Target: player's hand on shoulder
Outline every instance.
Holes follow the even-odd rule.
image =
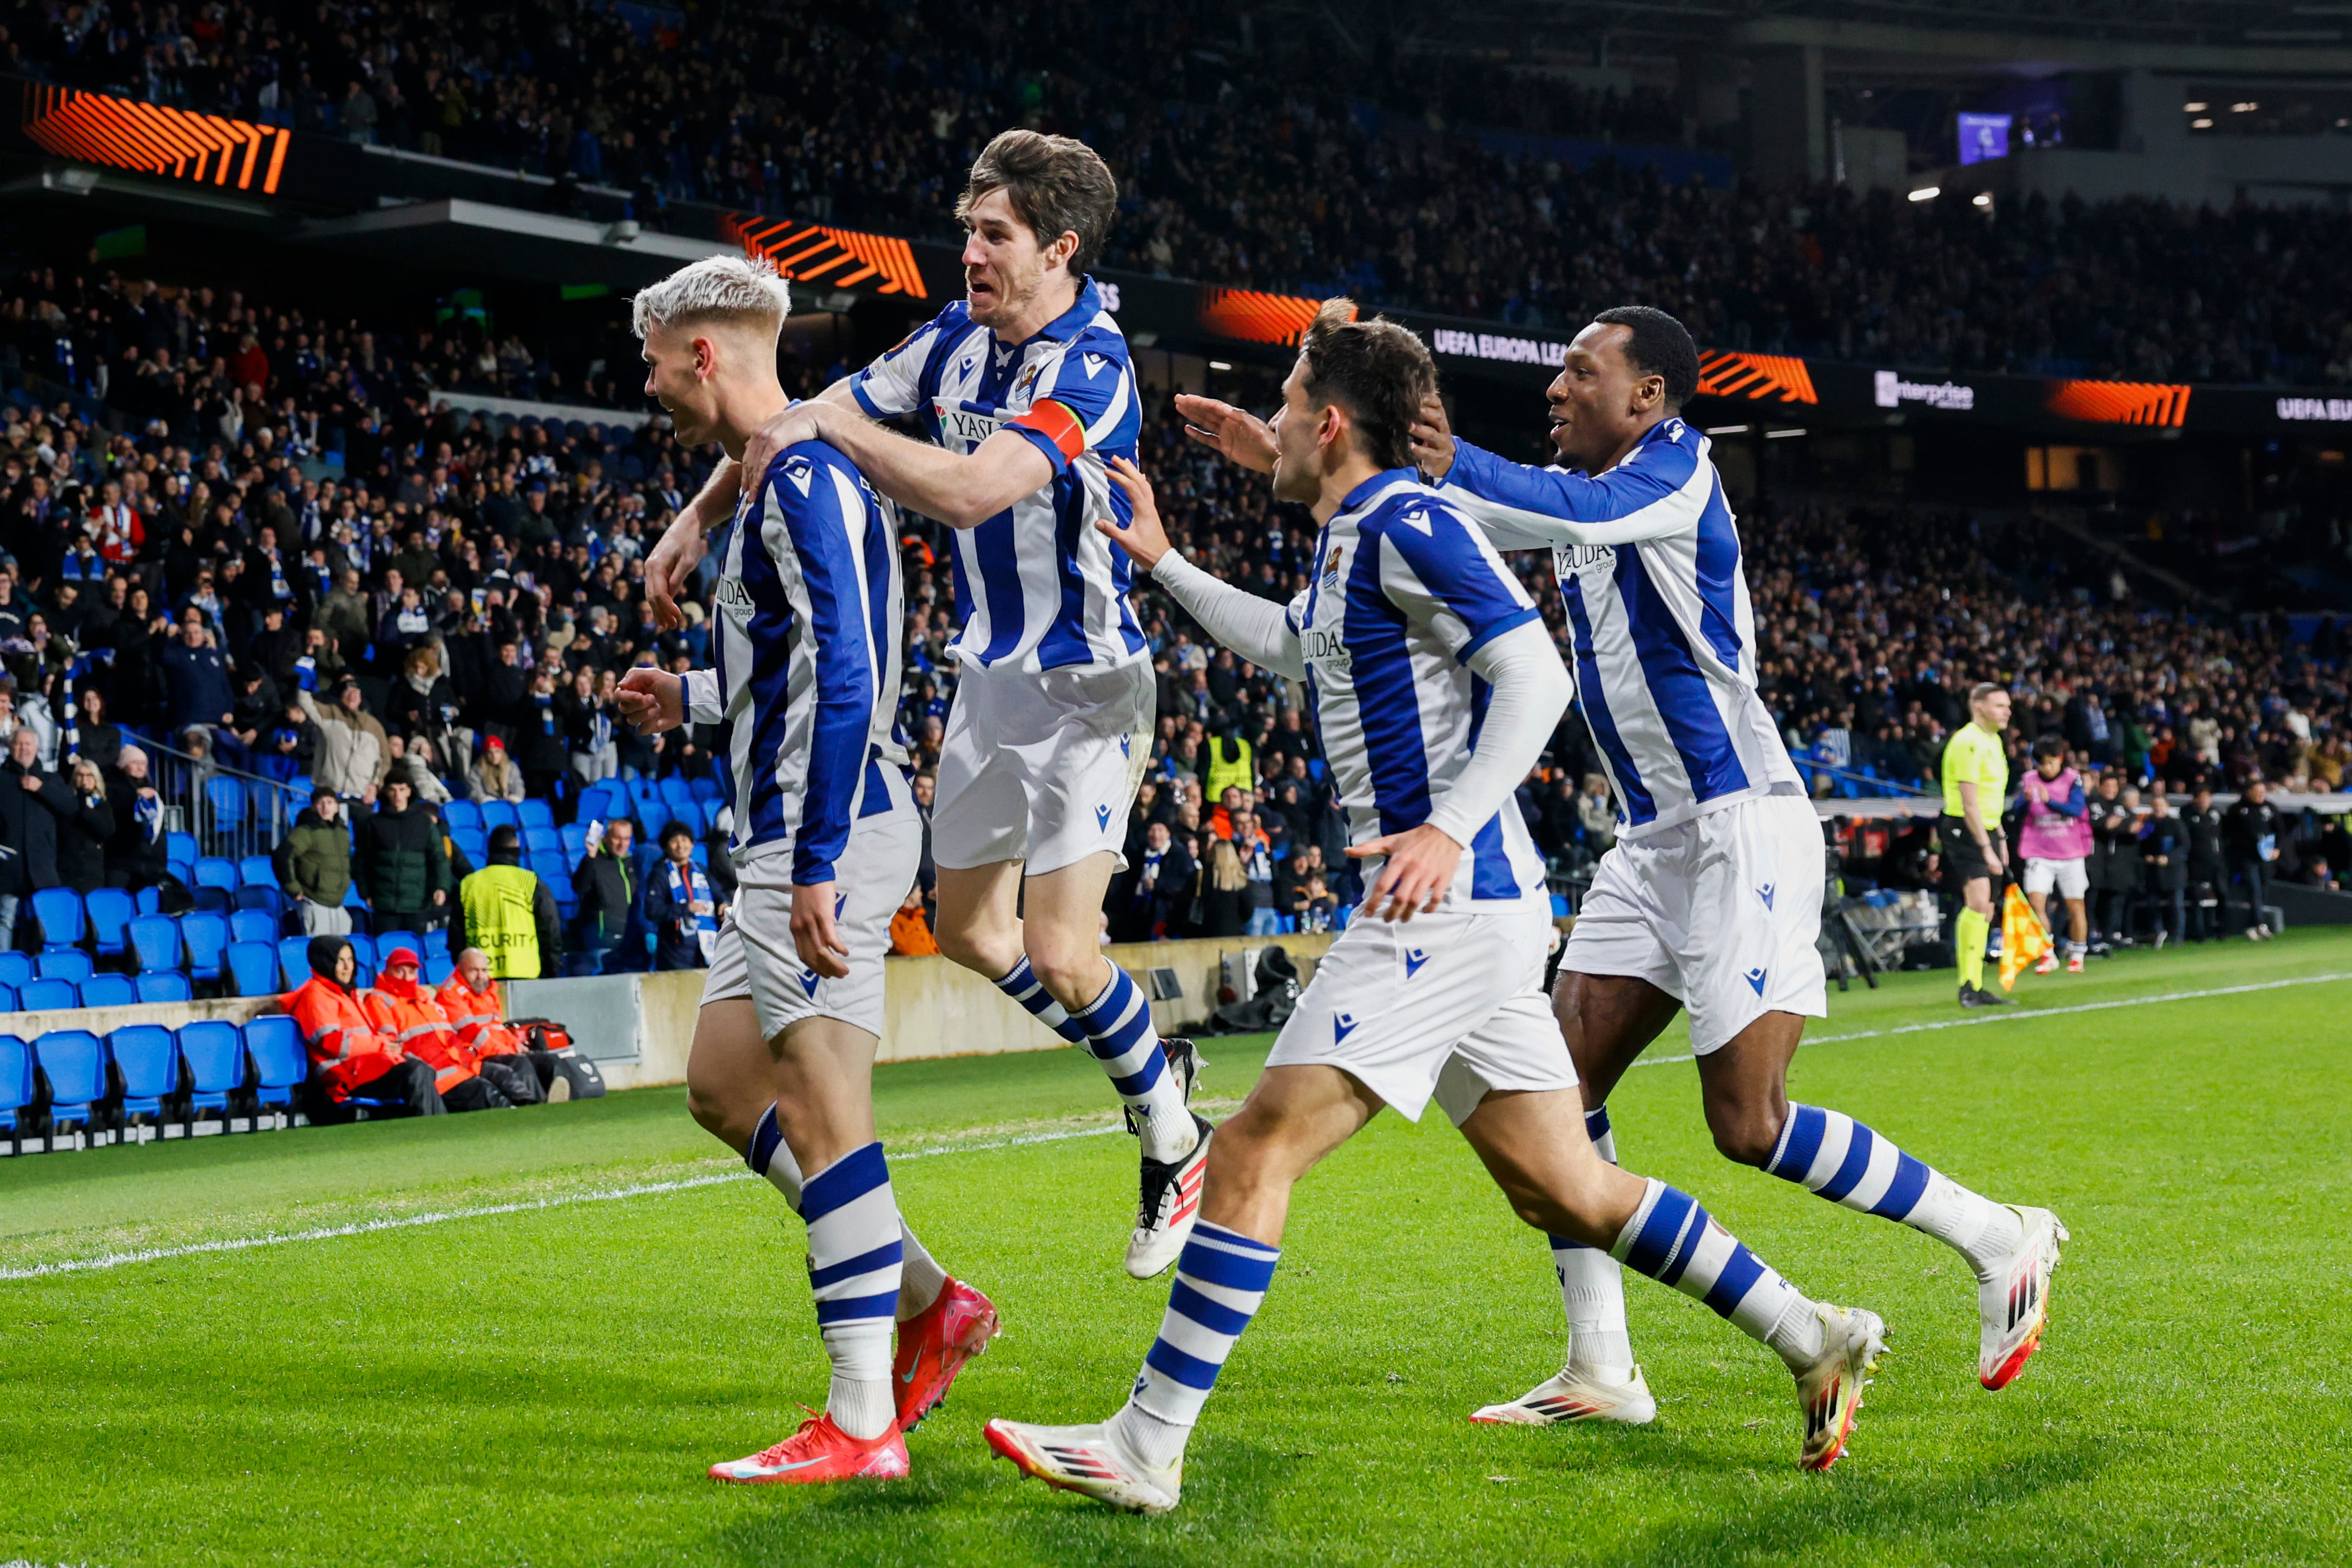
[[[778,413],[761,425],[748,439],[742,461],[743,470],[754,485],[762,482],[775,458],[789,447],[819,436],[820,416],[816,404],[803,402]]]
[[[1248,412],[1219,400],[1195,395],[1179,394],[1174,400],[1179,415],[1185,420],[1188,437],[1243,467],[1264,474],[1272,472],[1277,449],[1270,425]]]
[[[641,735],[652,735],[680,726],[685,721],[684,679],[677,674],[648,667],[637,667],[626,671],[616,687],[615,700],[625,720]]]
[[[1096,528],[1113,541],[1148,572],[1172,548],[1156,508],[1156,499],[1150,479],[1129,458],[1113,456],[1105,462],[1110,478],[1128,497],[1131,504],[1131,520],[1125,528],[1110,518],[1097,519]]]
[[[1409,427],[1409,443],[1415,463],[1424,479],[1433,483],[1444,478],[1450,470],[1457,453],[1443,400],[1433,394],[1423,399],[1418,418]]]

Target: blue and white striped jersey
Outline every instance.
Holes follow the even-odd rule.
[[[1799,773],[1757,689],[1756,631],[1737,531],[1705,437],[1675,417],[1654,426],[1623,460],[1599,477],[1511,463],[1464,441],[1439,489],[1482,525],[1498,549],[1549,549],[1572,631],[1579,699],[1615,788],[1623,837],[1638,837],[1758,795],[1803,792]]]
[[[795,885],[828,882],[856,819],[891,808],[884,768],[906,764],[907,751],[896,730],[903,600],[895,508],[832,446],[813,439],[785,449],[740,502],[714,594],[716,668],[685,677],[689,721],[730,724],[735,826],[730,850],[740,860],[791,850]]]
[[[1310,704],[1353,844],[1421,826],[1476,750],[1490,688],[1466,666],[1475,650],[1539,614],[1476,526],[1409,469],[1395,468],[1353,489],[1318,539],[1314,578],[1285,612],[1305,654]],[[1542,862],[1515,802],[1507,801],[1471,837],[1453,893],[1481,902],[1548,901]]]
[[[1078,666],[1112,667],[1144,659],[1149,648],[1127,601],[1131,564],[1092,524],[1103,516],[1125,522],[1132,512],[1124,491],[1108,480],[1106,457],[1135,458],[1141,413],[1126,341],[1089,279],[1072,308],[1024,343],[1007,343],[971,320],[960,300],[860,372],[850,384],[860,408],[877,419],[915,413],[939,446],[967,456],[1000,428],[1013,428],[1034,444],[1054,466],[1051,482],[977,527],[956,531],[954,581],[961,629],[951,646],[965,663],[987,668],[1008,663],[1029,672]]]

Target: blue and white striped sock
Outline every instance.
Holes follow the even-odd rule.
[[[894,1316],[899,1292],[902,1254],[901,1232],[883,1148],[877,1141],[853,1151],[806,1180],[802,1206],[808,1229],[808,1268],[820,1331],[833,1371],[826,1409],[837,1426],[853,1437],[874,1439],[887,1430],[895,1415],[890,1383]]]
[[[1820,1354],[1825,1339],[1812,1302],[1717,1223],[1693,1197],[1655,1179],[1648,1179],[1643,1199],[1612,1247],[1612,1255],[1623,1264],[1698,1300],[1754,1339],[1774,1350],[1792,1370],[1800,1370]]]
[[[1094,1001],[1069,1016],[1127,1106],[1136,1112],[1145,1157],[1168,1163],[1182,1159],[1198,1144],[1199,1135],[1174,1074],[1170,1070],[1151,1018],[1150,1002],[1125,970],[1112,964],[1109,981]]]
[[[1067,1011],[1055,1000],[1034,973],[1029,959],[1024,955],[1009,973],[993,982],[1003,994],[1037,1017],[1039,1021],[1071,1045],[1084,1047],[1089,1043],[1086,1030],[1073,1022]]]
[[[1558,1235],[1549,1237],[1570,1333],[1568,1367],[1612,1385],[1630,1381],[1633,1372],[1621,1265],[1607,1252]],[[1613,1166],[1618,1161],[1606,1106],[1585,1112],[1587,1134],[1601,1159]]]
[[[803,1176],[794,1156],[782,1136],[772,1103],[757,1127],[746,1152],[746,1163],[751,1170],[775,1186],[796,1213],[802,1212]],[[896,1319],[903,1322],[929,1308],[950,1278],[900,1216],[903,1249],[902,1276]]]
[[[1124,1406],[1111,1423],[1136,1455],[1155,1468],[1178,1461],[1228,1354],[1261,1304],[1279,1258],[1279,1248],[1201,1220],[1181,1253],[1163,1323]]]
[[[1842,1112],[1791,1103],[1778,1145],[1762,1169],[1849,1208],[1901,1222],[1946,1242],[1966,1257],[1980,1279],[2021,1240],[2021,1224],[2014,1211],[1973,1194]]]

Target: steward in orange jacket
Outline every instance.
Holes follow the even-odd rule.
[[[432,991],[419,984],[421,961],[414,950],[403,947],[384,955],[376,987],[364,994],[366,1012],[380,1032],[394,1037],[405,1050],[434,1066],[437,1089],[452,1111],[507,1107],[515,1103],[499,1080],[483,1075],[478,1058],[459,1038]]]
[[[530,1047],[504,1020],[503,996],[491,974],[491,963],[484,950],[468,947],[457,955],[455,970],[437,994],[438,1004],[464,1045],[473,1052],[483,1074],[504,1088],[509,1076],[516,1079],[518,1088],[506,1090],[518,1103],[564,1102],[572,1098],[572,1084],[555,1054]]]
[[[400,1114],[443,1114],[446,1109],[436,1087],[433,1068],[411,1056],[372,1020],[350,987],[357,969],[350,941],[338,935],[314,938],[307,950],[313,978],[278,1001],[301,1028],[312,1069],[306,1092],[313,1121],[349,1120],[352,1101]]]

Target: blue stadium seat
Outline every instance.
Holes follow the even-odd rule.
[[[95,963],[89,954],[70,950],[45,952],[36,958],[36,966],[38,978],[69,981],[78,984],[90,977],[95,972]]]
[[[238,910],[230,916],[231,941],[275,943],[279,934],[276,921],[264,910]]]
[[[700,775],[689,780],[689,789],[695,798],[715,806],[723,803],[726,795],[726,789],[718,779],[706,775]]]
[[[528,867],[546,883],[560,908],[566,908],[574,901],[570,873],[561,856],[541,853],[527,857]]]
[[[450,953],[450,940],[447,927],[437,927],[424,933],[424,952],[427,957],[446,956]]]
[[[480,809],[474,802],[453,799],[441,806],[443,821],[454,836],[462,829],[478,833],[483,831],[483,816]]]
[[[289,1015],[272,1015],[254,1018],[244,1025],[244,1044],[253,1059],[256,1102],[260,1107],[290,1107],[308,1076],[309,1063],[299,1024]]]
[[[446,952],[429,956],[424,971],[424,983],[436,988],[446,983],[455,972],[454,960]]]
[[[226,892],[233,892],[241,885],[236,862],[222,857],[205,857],[195,861],[194,887],[215,888]]]
[[[179,1052],[170,1029],[155,1025],[131,1025],[111,1031],[106,1043],[121,1080],[121,1113],[126,1117],[139,1115],[161,1118],[163,1100],[177,1093],[179,1087]]]
[[[193,986],[184,973],[173,972],[143,972],[132,978],[138,1000],[143,1004],[185,1003],[193,1000]]]
[[[257,886],[276,889],[279,885],[271,858],[268,855],[249,855],[240,858],[236,864],[240,887]]]
[[[215,1110],[225,1122],[233,1093],[242,1088],[247,1074],[244,1039],[236,1026],[221,1020],[202,1020],[184,1025],[177,1032],[177,1046],[184,1065],[192,1121],[196,1110]]]
[[[204,793],[211,826],[215,834],[227,834],[243,827],[247,820],[247,800],[246,790],[239,780],[226,775],[215,774],[205,781]]]
[[[197,840],[193,833],[182,831],[172,831],[165,834],[167,862],[175,867],[193,867],[199,856]],[[184,872],[176,872],[184,882],[192,881],[191,877]]]
[[[161,887],[150,886],[139,889],[135,897],[135,909],[138,916],[153,916],[161,913]],[[169,869],[175,878],[184,883],[192,873],[192,865],[174,865]]]
[[[481,804],[481,815],[486,834],[500,826],[520,826],[519,814],[514,805],[504,801],[491,801]]]
[[[562,844],[558,833],[551,827],[531,826],[522,829],[523,847],[527,854],[562,853]]]
[[[375,940],[362,933],[354,932],[347,939],[352,942],[357,969],[353,980],[354,986],[364,986],[372,984],[377,969],[377,945]]]
[[[675,806],[695,804],[696,798],[688,782],[677,774],[660,780],[657,787],[662,799]]]
[[[421,961],[423,954],[423,939],[417,932],[407,931],[389,931],[377,933],[374,940],[376,957],[376,966],[380,969],[386,963],[391,952],[404,947],[416,952]]]
[[[589,786],[582,792],[576,803],[575,819],[583,822],[628,815],[631,808],[625,785],[615,780],[600,782]]]
[[[589,819],[583,815],[583,818],[562,826],[558,832],[559,840],[568,861],[574,866],[584,854]]]
[[[523,828],[540,827],[551,828],[554,825],[553,814],[549,802],[537,798],[527,798],[517,806],[518,826]]]
[[[0,1131],[7,1133],[12,1153],[19,1152],[26,1114],[35,1100],[34,1058],[31,1048],[20,1038],[14,1036],[0,1036]]]
[[[691,862],[699,869],[708,870],[709,856],[708,844],[698,840],[693,844],[690,852]]]
[[[32,912],[38,924],[44,951],[51,952],[72,950],[81,942],[85,929],[81,896],[71,888],[53,887],[35,890],[31,900]]]
[[[233,912],[247,912],[263,914],[271,921],[273,941],[277,927],[283,924],[286,912],[289,906],[289,896],[276,887],[247,884],[240,887],[234,895]]]
[[[63,980],[37,979],[18,989],[18,1010],[30,1012],[76,1009],[80,1005],[78,987],[71,982]]]
[[[487,837],[478,827],[469,829],[452,827],[449,837],[454,845],[478,869],[488,864],[488,853]]]
[[[282,984],[287,990],[298,988],[311,977],[308,956],[309,939],[302,937],[287,937],[279,940],[277,945]]]
[[[261,941],[232,941],[226,950],[226,964],[236,994],[240,996],[258,996],[277,994],[278,956],[272,943]]]
[[[46,1102],[52,1138],[68,1121],[87,1130],[95,1114],[95,1106],[106,1091],[105,1050],[98,1037],[84,1029],[53,1030],[39,1037],[33,1044],[36,1064],[47,1087]]]
[[[660,825],[665,808],[659,790],[651,782],[642,779],[627,781],[628,794],[635,808],[632,814],[641,825],[656,830]]]
[[[101,887],[89,892],[84,898],[85,914],[96,953],[101,956],[118,956],[126,951],[128,923],[138,912],[133,895],[122,889]]]
[[[12,1013],[19,1010],[16,988],[4,984],[0,984],[0,1013]]]
[[[222,977],[224,954],[230,940],[227,921],[218,914],[197,911],[180,918],[180,934],[186,950],[189,972],[194,979],[200,982],[218,981]]]
[[[0,950],[0,984],[5,984],[14,989],[37,977],[32,955],[9,950]]]
[[[140,999],[131,978],[119,974],[96,974],[77,984],[79,1005],[85,1008],[134,1005]]]

